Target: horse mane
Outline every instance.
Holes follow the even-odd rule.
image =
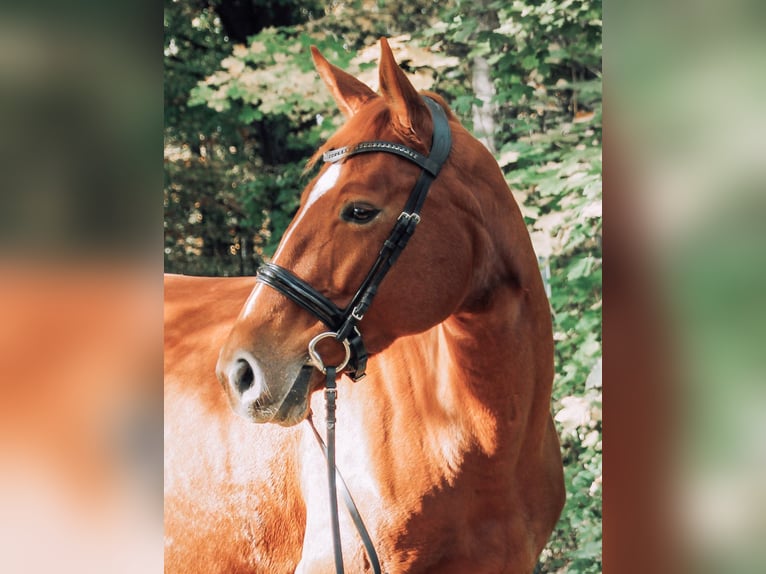
[[[391,112],[384,98],[379,97],[369,101],[357,114],[347,120],[309,159],[304,170],[304,174],[312,170],[322,157],[325,152],[365,141],[383,139],[383,135],[392,131],[402,142],[427,156],[430,148],[430,141],[424,142],[415,134],[432,132],[433,126],[431,118],[425,107],[420,111],[424,112],[415,118],[414,124],[416,128],[415,133],[407,133],[396,130],[391,119]],[[428,91],[421,91],[420,95],[430,97],[438,103],[444,110],[449,121],[455,120],[455,116],[443,98],[435,93]]]

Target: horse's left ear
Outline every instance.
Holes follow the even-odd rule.
[[[315,66],[320,76],[328,87],[342,113],[348,118],[354,115],[361,107],[365,103],[378,95],[365,84],[339,68],[331,64],[326,60],[315,46],[310,46]]]
[[[379,66],[380,89],[389,106],[395,126],[400,133],[409,139],[420,143],[420,139],[415,132],[416,118],[423,116],[428,116],[428,110],[420,95],[411,83],[404,72],[395,61],[393,54],[386,38],[381,38],[381,58]]]

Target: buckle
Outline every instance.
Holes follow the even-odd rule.
[[[362,320],[364,316],[364,315],[363,311],[361,314],[358,310],[360,306],[355,306],[351,313],[351,317],[352,317],[358,322]]]
[[[406,223],[411,222],[415,225],[419,224],[421,220],[420,214],[415,213],[411,213],[403,212],[399,215],[398,220],[402,220]]]

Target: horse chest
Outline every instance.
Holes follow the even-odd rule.
[[[410,448],[403,447],[399,437],[391,436],[397,421],[380,428],[372,419],[379,420],[373,412],[365,416],[346,401],[344,410],[339,406],[337,467],[348,485],[374,541],[385,571],[389,574],[427,572],[496,572],[503,561],[507,527],[505,519],[494,514],[505,505],[502,500],[491,500],[495,493],[487,491],[484,473],[478,477],[463,466],[465,453],[452,457],[448,465],[441,455],[443,443],[435,447],[425,440],[411,442]],[[325,460],[309,431],[305,430],[301,446],[301,490],[306,503],[307,517],[302,559],[296,573],[333,573],[332,540],[329,531],[329,506]],[[359,538],[347,513],[341,507],[340,514],[344,560],[349,572],[363,572],[365,560]],[[323,426],[321,393],[312,405],[318,428]],[[456,428],[451,437],[441,437],[442,442],[459,442]]]

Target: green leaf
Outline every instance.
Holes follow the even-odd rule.
[[[573,264],[568,267],[567,278],[569,281],[573,281],[589,274],[593,265],[593,260],[591,256],[587,256],[580,258]]]
[[[457,43],[465,43],[471,36],[474,32],[478,26],[478,21],[474,18],[464,19],[461,26],[456,33],[452,35],[452,40]]]
[[[600,540],[594,540],[587,542],[572,553],[573,558],[587,559],[591,559],[596,557],[600,557],[602,549],[602,544]]]
[[[532,70],[538,67],[538,60],[537,55],[531,54],[526,56],[522,59],[521,64],[526,70]]]
[[[245,106],[240,112],[238,117],[240,121],[244,124],[249,124],[254,122],[259,121],[264,117],[263,113],[257,108],[252,106]]]

